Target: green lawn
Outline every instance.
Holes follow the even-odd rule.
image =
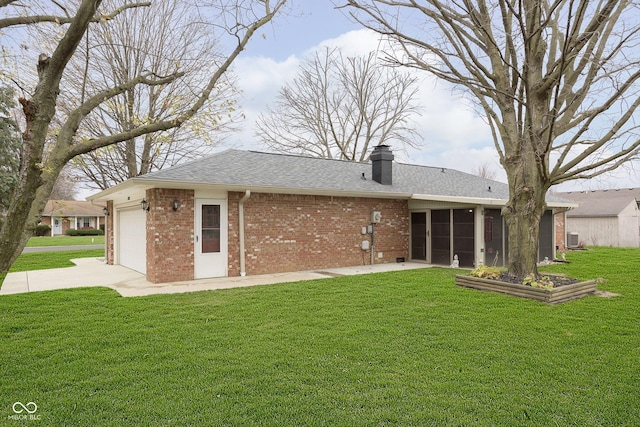
[[[105,244],[105,235],[100,236],[53,236],[31,237],[27,243],[26,247],[58,246],[68,246]]]
[[[8,272],[28,271],[35,270],[68,267],[75,265],[70,261],[71,259],[89,257],[99,257],[104,256],[104,249],[87,249],[83,250],[61,251],[26,253],[21,254],[16,260]]]
[[[178,295],[163,295],[126,299],[107,289],[83,289],[0,296],[0,425],[129,426],[449,426],[640,426],[640,251],[600,248],[567,254],[572,264],[550,268],[584,279],[603,276],[609,280],[599,287],[623,295],[615,298],[589,297],[556,306],[454,286],[454,269],[418,270]],[[36,402],[40,421],[19,422],[11,420],[13,402]]]

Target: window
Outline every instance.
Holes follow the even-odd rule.
[[[220,205],[202,205],[202,253],[216,253],[220,252]]]

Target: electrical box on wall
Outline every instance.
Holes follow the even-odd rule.
[[[377,224],[378,223],[381,221],[381,212],[377,211],[372,211],[371,214],[371,223]]]
[[[364,240],[361,242],[361,246],[362,250],[369,250],[369,242],[368,240]]]

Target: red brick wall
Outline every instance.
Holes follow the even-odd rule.
[[[40,220],[40,224],[44,225],[48,225],[52,229],[49,235],[52,235],[53,231],[53,227],[52,218],[49,216],[42,216]]]
[[[245,204],[245,225],[246,273],[250,275],[362,265],[370,263],[370,252],[361,250],[360,243],[364,240],[369,240],[371,236],[361,234],[361,229],[369,224],[371,210],[382,211],[382,222],[375,227],[375,263],[395,262],[399,256],[408,259],[409,231],[408,205],[406,200],[395,200],[318,196],[253,193]],[[240,274],[239,258],[238,201],[245,193],[230,192],[229,200],[229,276],[236,276]],[[383,258],[378,258],[378,252],[383,252]]]
[[[146,191],[146,199],[151,207],[147,217],[147,280],[153,283],[159,283],[186,280],[192,280],[194,276],[194,248],[193,244],[194,228],[194,190],[158,189],[151,189]],[[178,199],[180,206],[176,212],[172,208],[174,199]]]
[[[556,246],[558,247],[558,251],[562,252],[566,250],[566,244],[565,239],[566,239],[565,216],[566,210],[562,209],[554,209],[555,228],[555,232]],[[559,256],[556,254],[557,258]]]
[[[70,218],[67,217],[60,219],[62,227],[62,234],[60,235],[66,235],[67,230],[72,229],[71,225],[71,221],[74,221],[75,219],[74,217]]]

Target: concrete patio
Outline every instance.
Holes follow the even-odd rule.
[[[427,264],[411,262],[382,264],[330,269],[237,277],[225,277],[155,284],[148,282],[143,274],[119,265],[107,265],[101,258],[82,258],[71,260],[76,264],[74,267],[9,273],[0,290],[0,295],[84,287],[107,287],[115,290],[124,297],[143,296],[155,294],[167,294],[263,285],[344,276],[403,270],[429,268]]]

